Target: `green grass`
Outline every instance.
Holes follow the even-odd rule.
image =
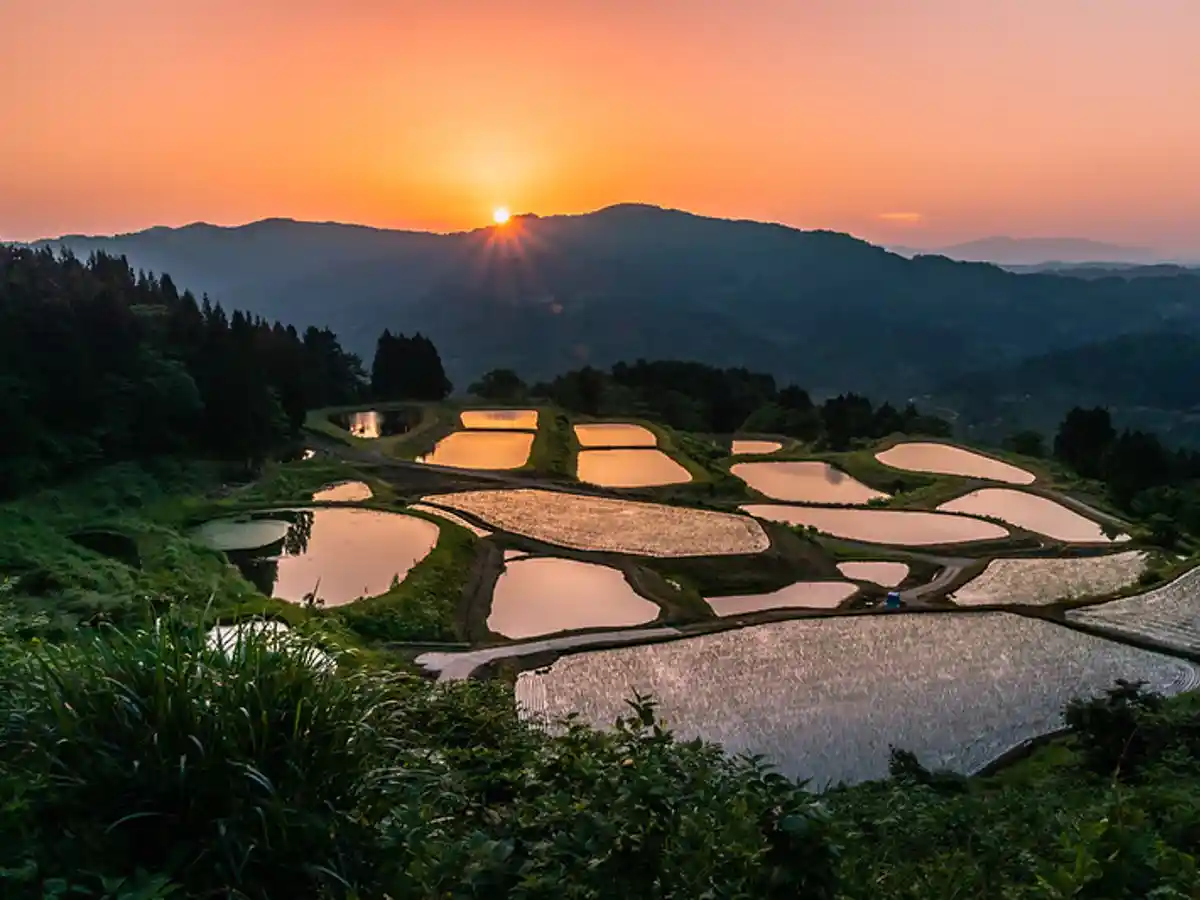
[[[568,416],[554,407],[538,407],[539,427],[531,451],[530,458],[524,470],[555,477],[573,478],[576,470],[576,459],[579,446]]]

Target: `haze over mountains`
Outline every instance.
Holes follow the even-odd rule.
[[[889,247],[892,251],[908,257],[925,254],[939,255],[964,262],[988,262],[1002,266],[1038,266],[1049,264],[1120,263],[1129,264],[1151,264],[1163,261],[1159,254],[1147,248],[1125,246],[1078,238],[1016,238],[1005,236],[995,236],[936,248]]]
[[[770,371],[780,380],[794,380],[818,394],[855,390],[898,400],[925,394],[958,396],[962,377],[1038,359],[1047,397],[1063,395],[1052,382],[1055,354],[1127,336],[1151,346],[1165,334],[1200,335],[1200,273],[1176,272],[1153,278],[1128,277],[1120,270],[1089,278],[1012,273],[991,265],[927,256],[908,259],[844,234],[706,217],[641,205],[620,205],[581,216],[518,217],[506,226],[445,235],[273,219],[231,229],[202,224],[103,238],[72,236],[53,240],[83,254],[98,248],[125,255],[135,267],[170,273],[178,285],[273,319],[332,327],[349,349],[368,357],[381,330],[428,333],[442,351],[450,376],[459,386],[494,367],[512,367],[528,379],[544,378],[588,362],[603,367],[621,359],[672,357]],[[1171,371],[1200,384],[1200,363],[1184,359]]]

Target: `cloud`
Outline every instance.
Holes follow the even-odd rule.
[[[916,212],[885,212],[877,215],[877,218],[882,221],[895,224],[916,225],[921,224],[924,218],[922,213]]]

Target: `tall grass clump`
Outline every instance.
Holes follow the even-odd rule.
[[[40,895],[35,886],[48,880],[83,892],[116,877],[140,871],[163,877],[190,896],[315,896],[363,883],[378,864],[374,826],[386,812],[391,706],[388,682],[359,676],[336,677],[314,671],[297,652],[282,652],[249,634],[232,654],[205,648],[201,637],[166,628],[125,634],[108,629],[67,645],[3,650],[0,677],[0,896]]]

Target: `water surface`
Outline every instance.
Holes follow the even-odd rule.
[[[844,601],[857,592],[858,587],[852,583],[841,581],[812,581],[794,583],[778,590],[763,594],[709,597],[705,599],[716,615],[723,617],[771,609],[792,608],[827,609],[837,608]]]
[[[994,517],[1019,527],[1063,541],[1108,543],[1112,540],[1105,536],[1099,524],[1056,502],[1040,496],[1010,489],[986,487],[941,505],[939,510]],[[1128,536],[1122,534],[1117,540],[1128,540]]]
[[[864,505],[874,499],[887,499],[889,495],[871,488],[844,472],[824,462],[806,461],[802,462],[758,462],[740,463],[731,467],[731,472],[755,490],[772,499],[807,503]]]
[[[580,451],[577,458],[577,476],[581,481],[605,487],[625,488],[657,486],[690,482],[692,478],[686,469],[662,451],[655,449],[591,449]]]
[[[700,737],[723,744],[728,752],[762,753],[787,776],[811,779],[814,790],[842,780],[852,783],[888,775],[889,744],[911,750],[925,766],[971,774],[1020,742],[1061,727],[1064,703],[1077,696],[1098,696],[1119,678],[1147,681],[1150,688],[1170,695],[1197,685],[1197,667],[1188,662],[1087,635],[1043,621],[1000,613],[963,615],[877,615],[786,621],[654,644],[565,655],[547,669],[522,673],[516,684],[519,711],[556,720],[573,711],[597,727],[611,727],[636,690],[654,695],[661,715],[681,739]]]
[[[895,587],[902,583],[910,571],[908,564],[898,562],[882,561],[852,561],[838,564],[837,568],[845,577],[856,580],[867,581],[886,587]]]
[[[312,495],[313,502],[360,502],[370,499],[373,495],[371,488],[365,482],[357,481],[347,481],[326,486]]]
[[[538,414],[537,410],[521,409],[512,410],[465,410],[459,415],[463,428],[472,429],[520,430],[535,431],[538,426]]]
[[[432,465],[473,469],[503,470],[521,468],[528,460],[534,439],[534,434],[521,432],[483,431],[474,432],[461,431],[452,433],[438,442],[431,453],[421,457],[416,461]]]
[[[327,606],[343,605],[360,598],[386,593],[396,581],[403,581],[410,569],[433,549],[440,533],[437,526],[425,520],[400,514],[348,508],[320,508],[285,511],[291,522],[280,553],[270,557],[252,556],[236,560],[243,571],[265,594],[292,602],[303,602],[308,594],[314,594]]]
[[[827,508],[762,504],[750,504],[740,507],[743,511],[761,518],[790,524],[816,527],[819,531],[838,537],[872,543],[912,546],[946,544],[1007,538],[1009,532],[999,525],[979,519],[928,512],[893,510]]]
[[[774,453],[782,449],[782,443],[774,441],[752,440],[744,440],[736,439],[732,441],[731,451],[732,455],[750,455]]]
[[[1029,484],[1035,482],[1035,476],[1028,471],[995,459],[951,445],[931,442],[905,442],[875,455],[877,460],[890,467],[903,470],[979,478],[1015,484]]]
[[[209,521],[204,523],[192,532],[192,537],[213,549],[222,551],[251,550],[262,548],[277,543],[286,537],[291,526],[288,521],[265,518],[245,519],[224,518]]]
[[[659,616],[660,607],[635,593],[620,570],[605,566],[557,558],[539,557],[518,559],[507,562],[495,588],[487,624],[491,631],[514,639],[532,637],[567,630],[601,627],[621,627],[651,622]]]
[[[329,417],[331,422],[358,438],[373,439],[406,433],[420,421],[420,409],[401,409],[384,411],[370,410],[334,414]]]
[[[580,446],[585,448],[600,447],[657,447],[657,440],[653,432],[643,426],[624,423],[595,423],[574,425],[574,430]]]

